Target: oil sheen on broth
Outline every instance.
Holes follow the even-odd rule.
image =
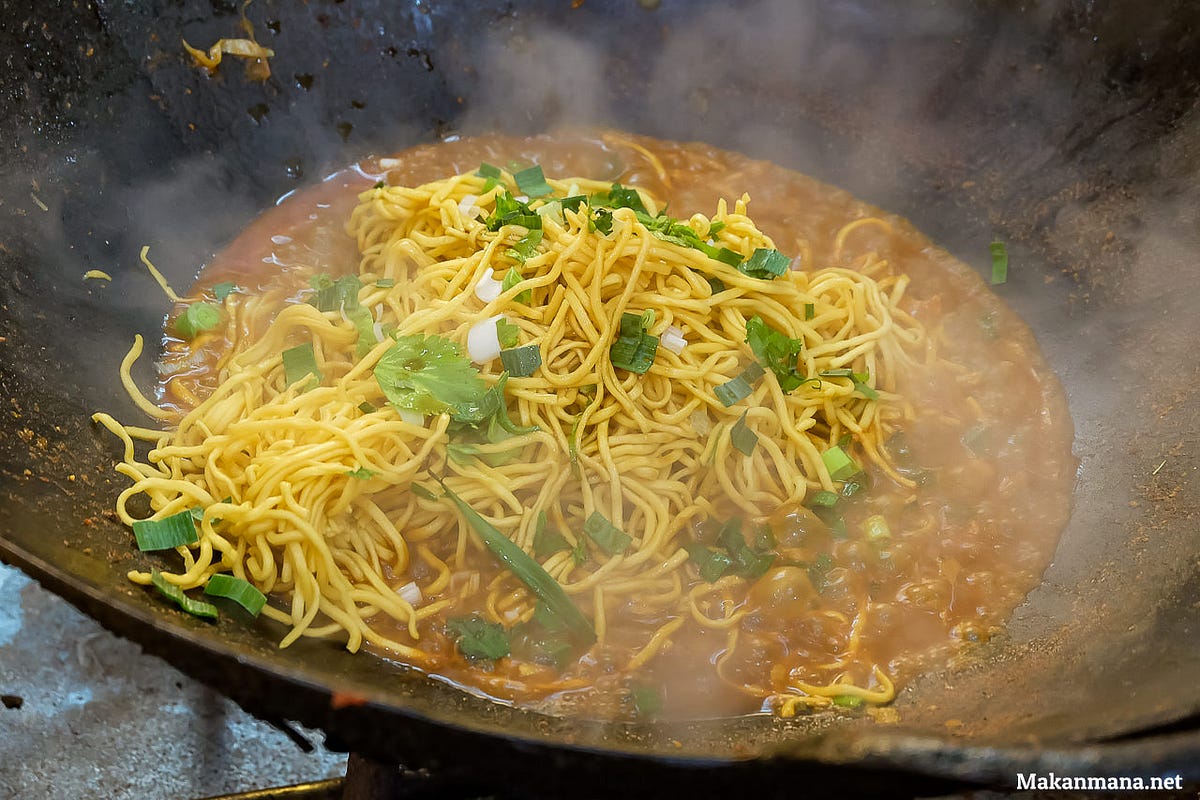
[[[1039,579],[1067,519],[1074,472],[1071,424],[1060,385],[1048,369],[1028,328],[969,269],[932,244],[904,220],[869,206],[841,191],[783,168],[700,144],[681,144],[611,133],[523,139],[482,137],[418,147],[386,160],[369,159],[289,198],[259,218],[207,267],[194,293],[228,280],[275,304],[305,302],[310,277],[355,272],[359,256],[345,226],[359,194],[384,175],[392,186],[413,186],[475,169],[481,164],[539,163],[548,177],[582,176],[644,188],[667,203],[672,217],[711,212],[720,198],[751,197],[748,213],[784,254],[803,256],[801,267],[860,267],[869,254],[885,271],[912,277],[902,308],[923,323],[940,356],[899,376],[900,390],[912,404],[913,416],[887,443],[897,467],[918,485],[905,487],[875,468],[856,478],[837,500],[835,513],[804,506],[762,512],[774,538],[776,558],[763,576],[711,599],[717,605],[744,608],[735,638],[684,620],[666,647],[631,674],[622,667],[667,617],[645,614],[629,603],[608,609],[604,643],[559,666],[504,657],[492,663],[471,662],[458,653],[443,619],[480,610],[479,601],[466,601],[422,624],[422,647],[444,657],[434,673],[475,692],[551,712],[608,718],[633,716],[649,696],[662,716],[676,718],[746,713],[774,707],[796,680],[823,686],[837,680],[879,690],[878,667],[900,688],[918,672],[944,665],[950,652],[990,638]],[[167,336],[160,399],[163,405],[188,410],[216,386],[216,365],[231,343],[221,335],[183,341]],[[486,551],[471,550],[459,565],[450,544],[438,552],[456,573],[476,572],[483,586],[501,570]],[[863,534],[879,514],[890,523],[886,539]],[[411,578],[428,581],[430,570],[414,558]],[[241,335],[253,339],[260,321],[242,320]],[[713,534],[701,523],[689,532],[703,542]],[[879,220],[850,229],[846,224],[866,217]]]

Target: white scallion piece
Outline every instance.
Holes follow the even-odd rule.
[[[425,416],[409,409],[398,409],[399,417],[406,423],[418,426],[424,427],[425,423]]]
[[[683,336],[682,330],[675,326],[671,326],[664,330],[660,338],[660,344],[667,349],[676,354],[680,354],[687,344],[687,340]]]
[[[475,324],[468,333],[467,342],[468,353],[474,363],[479,364],[485,364],[499,357],[501,349],[496,323],[503,315],[496,315]]]
[[[381,169],[388,170],[398,167],[402,164],[399,159],[391,158],[378,158],[378,164]]]
[[[475,287],[474,291],[476,296],[485,303],[495,300],[502,292],[502,282],[494,279],[494,269],[489,267],[485,271],[483,275]]]
[[[400,598],[414,607],[418,606],[423,600],[423,596],[419,586],[414,581],[406,584],[396,591]]]
[[[460,212],[466,219],[474,219],[482,212],[476,205],[478,198],[476,195],[467,194],[460,202],[458,206]]]

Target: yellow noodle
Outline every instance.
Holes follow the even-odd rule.
[[[196,545],[179,548],[185,569],[166,578],[185,590],[203,586],[214,573],[228,571],[277,596],[263,613],[288,628],[281,647],[303,636],[338,636],[354,651],[365,642],[389,649],[409,663],[429,668],[447,657],[422,634],[454,612],[472,609],[507,627],[534,617],[533,597],[512,574],[481,578],[478,568],[491,559],[452,505],[410,491],[414,482],[429,490],[440,480],[520,548],[533,554],[540,514],[573,548],[538,557],[544,568],[590,614],[601,646],[612,637],[618,610],[627,603],[662,614],[628,659],[628,670],[640,669],[687,626],[725,632],[729,643],[717,666],[722,673],[737,649],[750,581],[727,574],[711,585],[699,580],[684,548],[696,523],[739,513],[756,521],[800,505],[809,492],[837,487],[821,456],[847,431],[859,444],[854,457],[909,487],[913,482],[897,472],[882,444],[913,412],[896,388],[900,372],[936,356],[919,322],[897,308],[908,281],[888,276],[886,262],[869,253],[858,269],[814,267],[808,242],[799,243],[804,270],[765,281],[655,235],[630,208],[613,209],[610,235],[592,229],[588,210],[546,213],[537,252],[520,261],[508,252],[527,231],[512,225],[493,232],[460,205],[470,200],[486,217],[502,190],[466,173],[422,186],[377,188],[363,192],[347,226],[360,251],[361,303],[376,324],[395,326],[395,336],[439,335],[465,348],[472,327],[499,314],[518,327],[521,344],[536,344],[544,362],[533,375],[507,379],[509,418],[537,430],[453,454],[459,436],[446,413],[415,421],[388,406],[373,371],[393,341],[370,342],[359,356],[359,331],[344,313],[238,293],[225,299],[227,352],[219,354],[219,384],[199,397],[182,384],[173,388],[183,415],[154,406],[135,386],[129,372],[143,346],[139,336],[121,366],[121,379],[141,410],[171,426],[162,432],[93,417],[123,441],[121,472],[133,482],[116,501],[121,520],[133,523],[132,498],[144,496],[155,519],[193,507],[206,507]],[[756,382],[748,399],[726,408],[714,393],[752,362],[745,327],[753,316],[804,345],[798,366],[812,381],[787,394],[770,374]],[[653,310],[652,336],[678,326],[689,344],[678,354],[661,347],[644,376],[613,367],[608,354],[624,314]],[[747,217],[748,196],[680,224],[744,257],[775,244]],[[876,667],[877,688],[792,683],[790,695],[738,684],[740,691],[774,698],[785,714],[845,693],[878,704],[895,696],[891,681]],[[287,385],[281,352],[309,341],[324,379],[314,388]],[[625,552],[610,555],[578,532],[595,511],[632,538]],[[473,290],[489,269],[497,280],[514,268],[522,281],[486,303]],[[558,197],[608,191],[609,184],[577,178],[547,181]],[[731,432],[743,413],[760,440],[749,457],[732,446]],[[847,379],[817,377],[839,367],[866,374],[879,399],[867,398]],[[837,253],[856,228],[889,223],[863,218],[837,234]],[[415,580],[423,600],[410,604],[394,589]],[[499,380],[495,361],[479,368],[487,384]],[[864,613],[858,613],[849,647],[857,648]],[[639,189],[651,215],[663,204]],[[149,573],[134,571],[129,578],[147,584]],[[152,443],[139,458],[134,439]],[[142,251],[145,264],[175,298]],[[714,296],[709,276],[725,284]],[[664,181],[667,171],[645,152]]]

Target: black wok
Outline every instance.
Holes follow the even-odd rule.
[[[0,554],[105,624],[262,715],[323,727],[337,746],[414,766],[462,766],[531,794],[657,792],[667,783],[677,791],[793,793],[797,787],[867,795],[925,790],[957,781],[1005,785],[1021,773],[1174,775],[1200,781],[1200,589],[1197,469],[1200,209],[1200,10],[1188,3],[950,3],[780,2],[289,3],[260,0],[247,9],[259,40],[277,52],[267,81],[252,81],[235,62],[208,78],[184,56],[179,37],[198,45],[241,34],[237,2],[189,0],[138,5],[109,0],[39,7],[0,3],[0,128],[4,155],[0,221]],[[168,303],[150,290],[136,256],[143,243],[178,287],[261,207],[358,157],[475,129],[533,133],[560,123],[601,123],[665,138],[700,139],[807,172],[908,217],[958,257],[982,269],[992,237],[1009,242],[1011,280],[999,290],[1032,326],[1069,393],[1080,461],[1073,517],[1043,583],[1017,611],[1005,637],[905,689],[896,703],[900,724],[758,718],[630,727],[550,719],[481,700],[329,643],[303,642],[280,652],[272,625],[227,619],[214,625],[172,612],[123,576],[148,557],[134,553],[129,532],[105,513],[124,482],[110,472],[116,444],[88,421],[93,409],[138,418],[115,379],[116,366],[137,331],[154,341]],[[91,267],[112,273],[111,285],[82,280]]]

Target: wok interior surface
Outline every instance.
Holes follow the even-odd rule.
[[[3,32],[5,153],[0,260],[0,379],[6,403],[0,447],[0,553],[103,622],[259,713],[324,726],[335,743],[406,763],[451,759],[466,746],[502,761],[601,753],[649,768],[710,767],[775,755],[763,776],[796,764],[854,764],[981,780],[1010,780],[1017,766],[1197,769],[1200,659],[1196,439],[1200,423],[1197,293],[1200,14],[1186,3],[1108,5],[983,3],[969,11],[939,3],[681,3],[382,4],[257,2],[247,11],[260,41],[276,51],[266,82],[250,80],[239,63],[226,63],[211,77],[193,67],[180,46],[243,35],[236,4],[185,1],[140,8],[114,1],[37,10]],[[998,292],[1029,322],[1070,397],[1079,463],[1073,516],[1043,583],[1016,612],[1004,637],[904,689],[896,704],[900,723],[755,717],[660,726],[606,725],[546,718],[482,700],[328,643],[304,641],[280,652],[274,625],[226,618],[215,625],[182,616],[124,579],[126,570],[145,563],[124,527],[105,513],[126,482],[111,472],[116,443],[88,421],[95,409],[138,420],[115,372],[135,332],[155,342],[167,305],[136,259],[144,243],[172,285],[185,288],[206,259],[272,200],[364,155],[471,131],[526,133],[592,123],[670,139],[701,140],[808,173],[906,217],[960,259],[984,271],[991,239],[1008,242],[1010,280]],[[109,285],[81,279],[93,267],[112,274]],[[152,382],[148,358],[134,377]]]

